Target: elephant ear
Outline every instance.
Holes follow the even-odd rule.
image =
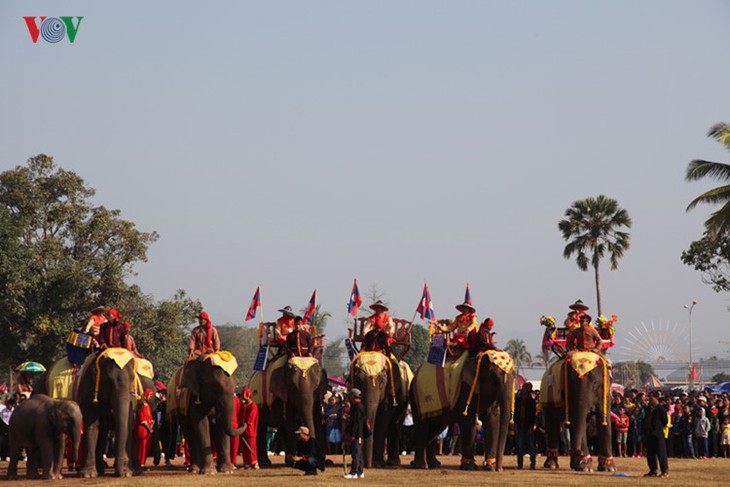
[[[63,410],[64,408],[64,404],[61,400],[56,400],[54,404],[49,408],[48,413],[48,422],[52,429],[54,436],[61,433],[65,432],[65,428],[66,420],[63,418],[66,416]]]
[[[190,390],[192,394],[199,394],[200,392],[201,376],[202,362],[198,361],[190,361],[185,364],[183,372],[182,384]]]
[[[476,374],[477,359],[468,358],[465,362],[462,371],[462,381],[469,386],[471,386],[475,380]]]
[[[288,389],[290,380],[288,376],[289,370],[287,366],[283,366],[272,372],[269,386],[269,390],[275,397],[280,399],[286,403],[288,398]]]

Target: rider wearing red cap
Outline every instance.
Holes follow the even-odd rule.
[[[198,317],[199,325],[192,330],[189,343],[189,353],[188,360],[195,360],[203,356],[220,350],[220,340],[216,328],[212,326],[208,313],[202,311]]]
[[[99,341],[101,348],[125,347],[122,338],[126,331],[122,322],[121,323],[122,315],[117,309],[112,309],[107,311],[108,321],[102,324],[100,328]]]

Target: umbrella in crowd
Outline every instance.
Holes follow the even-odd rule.
[[[19,372],[41,373],[46,371],[46,368],[41,364],[37,362],[31,361],[27,361],[17,366],[15,370]]]
[[[650,374],[650,376],[647,380],[644,386],[648,389],[654,389],[663,387],[663,385],[654,374]]]

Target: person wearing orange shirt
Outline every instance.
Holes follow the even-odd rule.
[[[601,354],[603,342],[601,336],[591,324],[591,317],[585,313],[580,316],[580,326],[571,330],[567,337],[567,350],[588,351]]]
[[[390,355],[390,347],[394,330],[394,323],[392,318],[387,312],[389,309],[382,301],[378,300],[369,307],[375,312],[365,323],[362,331],[363,337],[363,342],[362,349],[365,351],[383,351],[386,355]]]
[[[283,308],[278,310],[283,315],[275,322],[274,333],[274,339],[276,344],[280,346],[285,346],[287,336],[294,328],[294,321],[295,315],[290,305]]]
[[[467,350],[472,348],[479,325],[478,320],[476,316],[475,309],[471,304],[465,302],[456,306],[456,308],[460,313],[450,324],[441,327],[441,331],[445,333],[454,333],[451,342]]]
[[[188,361],[197,359],[203,356],[220,350],[220,340],[217,330],[213,326],[207,312],[201,312],[198,317],[199,325],[192,330],[189,343],[189,352]]]

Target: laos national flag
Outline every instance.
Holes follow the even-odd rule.
[[[246,321],[253,319],[256,315],[257,308],[261,306],[260,291],[260,287],[258,287],[253,298],[247,314],[245,320]]]
[[[350,299],[348,303],[348,313],[353,316],[356,316],[359,309],[362,303],[362,299],[359,292],[356,279],[355,280],[352,289]]]
[[[311,323],[316,307],[316,300],[317,290],[315,289],[310,299],[307,309],[303,318],[304,323]]]
[[[472,297],[471,297],[469,285],[467,282],[466,286],[465,297],[464,302],[470,305],[473,305]]]
[[[425,282],[422,297],[416,311],[420,316],[421,318],[430,322],[435,320],[435,314],[433,306],[431,299],[429,288]]]

